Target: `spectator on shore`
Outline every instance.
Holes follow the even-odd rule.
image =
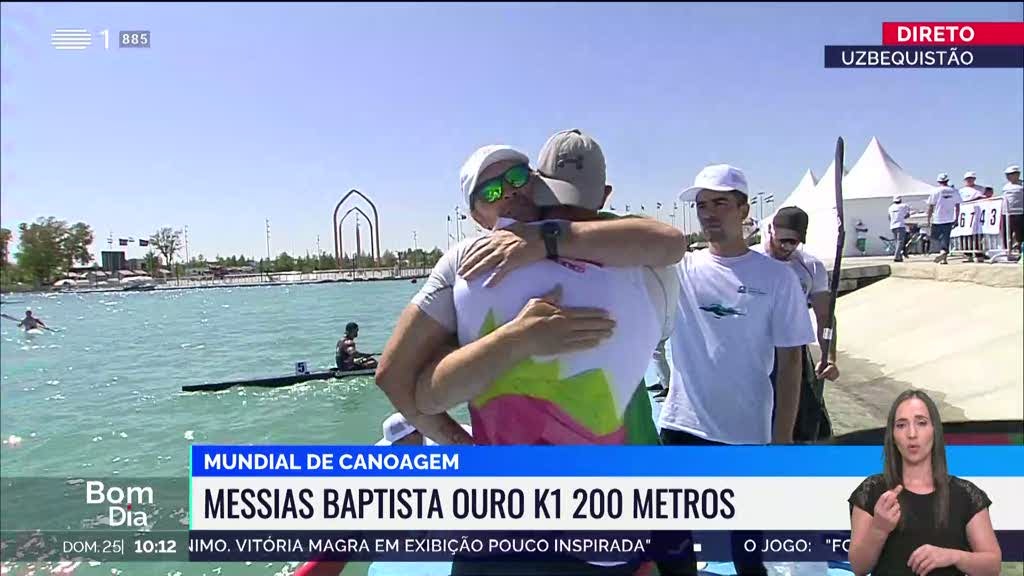
[[[950,236],[959,211],[959,206],[962,201],[961,195],[949,185],[949,178],[947,174],[941,172],[937,177],[938,186],[934,189],[927,201],[928,207],[926,222],[931,231],[931,235],[936,241],[939,254],[935,257],[934,262],[947,265],[950,242]]]
[[[1001,190],[1006,203],[1006,209],[1009,216],[1009,222],[1011,237],[1011,250],[1020,253],[1022,242],[1024,238],[1024,188],[1020,182],[1021,170],[1020,165],[1011,165],[1004,170],[1007,182]]]
[[[910,215],[910,211],[909,206],[903,203],[900,195],[896,195],[888,209],[891,230],[895,241],[894,262],[902,262],[906,253],[907,235],[906,220]]]
[[[855,226],[856,240],[856,247],[862,257],[866,252],[867,235],[869,228],[864,224],[862,220],[857,219]]]

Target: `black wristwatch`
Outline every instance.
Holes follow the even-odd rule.
[[[562,234],[562,229],[558,222],[549,221],[541,224],[541,234],[545,243],[546,255],[547,259],[558,260],[558,239]]]

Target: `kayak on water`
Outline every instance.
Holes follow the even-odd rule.
[[[370,376],[375,373],[375,369],[340,370],[335,368],[325,371],[274,377],[243,380],[235,381],[182,386],[182,392],[215,391],[225,390],[236,386],[273,388],[289,386],[309,381],[360,376]]]

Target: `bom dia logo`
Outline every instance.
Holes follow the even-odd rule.
[[[138,509],[140,505],[154,505],[154,492],[152,487],[131,486],[124,488],[113,486],[108,487],[101,481],[86,481],[86,503],[90,505],[101,505],[107,508],[107,519],[110,527],[149,528],[149,519],[146,513]]]

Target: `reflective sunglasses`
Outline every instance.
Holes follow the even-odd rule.
[[[496,202],[504,196],[503,184],[507,183],[514,189],[522,188],[528,182],[530,174],[527,164],[521,164],[510,167],[502,174],[494,178],[487,180],[478,186],[475,195],[481,199],[486,203],[491,204]]]

